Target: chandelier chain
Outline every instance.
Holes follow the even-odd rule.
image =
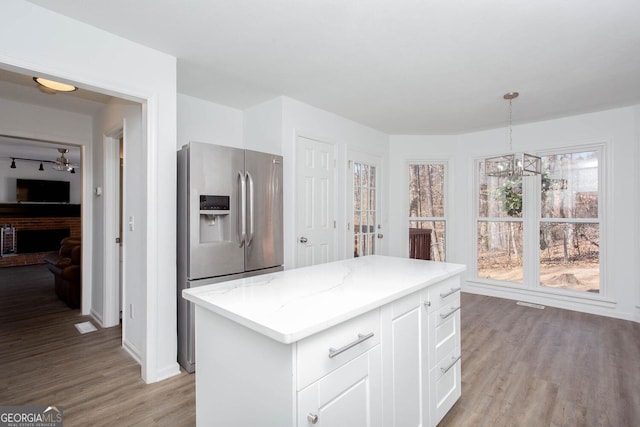
[[[512,99],[509,99],[508,121],[509,126],[508,135],[509,147],[509,151],[512,152],[513,151],[512,144]]]

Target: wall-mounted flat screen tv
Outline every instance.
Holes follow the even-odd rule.
[[[70,199],[70,183],[66,181],[38,180],[30,179],[17,179],[16,193],[17,197],[17,202],[46,202],[69,203]]]

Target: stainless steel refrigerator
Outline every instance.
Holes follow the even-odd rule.
[[[178,151],[178,236],[177,243],[178,269],[178,361],[188,373],[195,371],[194,309],[192,304],[182,298],[182,290],[205,285],[282,270],[283,259],[282,174],[282,157],[253,151],[196,142],[191,142]]]

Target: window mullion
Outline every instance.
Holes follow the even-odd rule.
[[[523,231],[523,243],[524,261],[523,270],[524,286],[527,288],[535,288],[539,286],[539,249],[538,251],[539,243],[539,220],[541,208],[540,191],[541,193],[541,182],[539,176],[531,176],[524,179],[523,192],[523,216],[524,220]]]

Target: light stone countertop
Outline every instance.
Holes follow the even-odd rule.
[[[289,344],[326,329],[465,271],[466,265],[382,256],[367,256],[214,284],[183,290],[183,297],[197,305],[237,322],[246,327],[285,344]]]

